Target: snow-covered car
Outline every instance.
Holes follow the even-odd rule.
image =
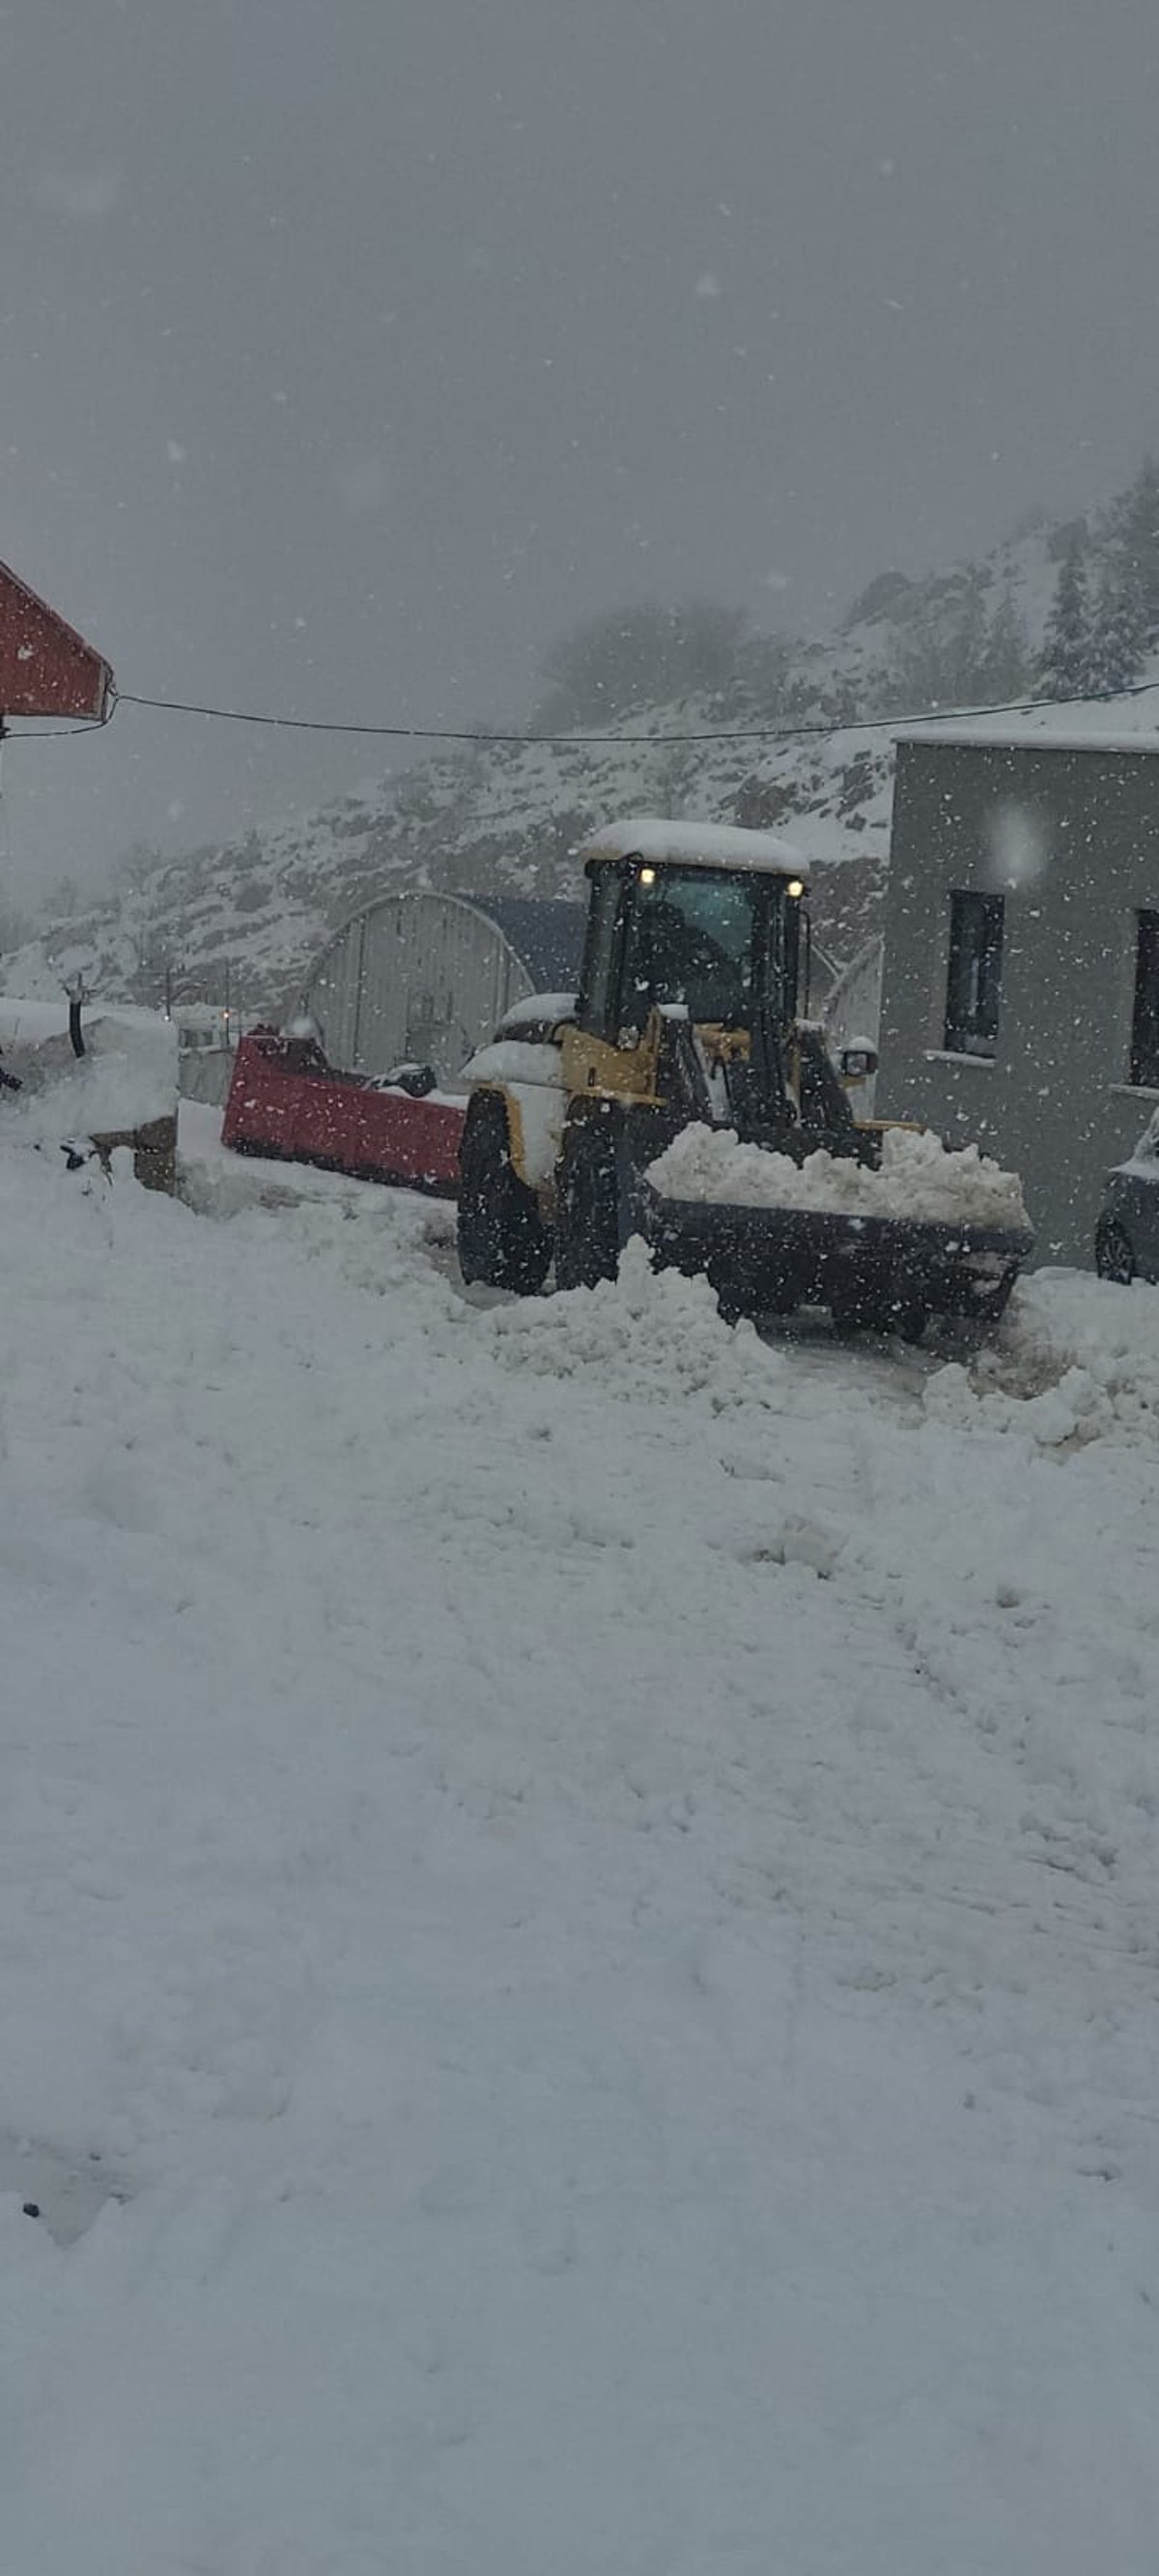
[[[1159,1110],[1156,1110],[1128,1160],[1107,1173],[1095,1238],[1096,1267],[1101,1277],[1129,1285],[1137,1277],[1152,1282],[1159,1281]]]

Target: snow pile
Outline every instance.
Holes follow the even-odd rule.
[[[458,1283],[454,1207],[446,1202],[301,1164],[234,1153],[221,1142],[221,1110],[182,1099],[179,1109],[177,1167],[179,1196],[190,1209],[219,1223],[236,1223],[239,1237],[253,1241],[266,1255],[284,1239],[297,1257],[319,1262],[344,1283],[381,1298],[401,1290],[410,1298],[421,1284],[430,1352],[450,1348],[461,1326],[461,1298],[452,1282]],[[272,1238],[264,1219],[276,1213],[280,1228]]]
[[[674,1270],[653,1271],[648,1247],[637,1237],[622,1252],[617,1280],[536,1300],[527,1299],[489,1311],[485,1329],[503,1366],[559,1379],[592,1375],[618,1396],[705,1394],[715,1409],[775,1404],[783,1359],[760,1343],[750,1322],[731,1329],[721,1321],[716,1293],[702,1277],[687,1279]]]
[[[929,1380],[924,1399],[929,1416],[948,1426],[1021,1434],[1043,1449],[1062,1450],[1100,1440],[1149,1445],[1159,1442],[1159,1289],[1139,1283],[1130,1289],[1080,1273],[1043,1271],[1018,1284],[999,1340],[982,1351],[969,1369],[956,1363]]]
[[[881,1167],[875,1172],[851,1160],[817,1150],[798,1167],[791,1158],[739,1140],[733,1131],[700,1124],[687,1128],[648,1169],[648,1180],[668,1199],[792,1209],[989,1228],[1027,1229],[1029,1224],[1019,1179],[972,1146],[951,1151],[933,1132],[890,1129],[883,1135]]]
[[[83,1022],[84,1056],[77,1058],[59,1011],[47,1006],[8,1003],[0,1013],[0,1042],[3,1070],[21,1081],[21,1091],[0,1097],[0,1137],[36,1145],[54,1145],[70,1139],[126,1133],[176,1113],[178,1080],[177,1030],[161,1016],[143,1012],[100,1012]]]
[[[1116,1392],[1100,1383],[1100,1372],[1078,1366],[1060,1367],[1054,1382],[1027,1396],[987,1387],[984,1375],[957,1362],[944,1367],[927,1385],[924,1402],[930,1419],[959,1430],[986,1430],[1019,1434],[1045,1450],[1059,1450],[1096,1440],[1124,1427]],[[1145,1414],[1134,1386],[1127,1393],[1127,1408],[1141,1420]]]
[[[316,1202],[344,1215],[389,1205],[393,1230],[402,1230],[411,1200],[402,1193],[386,1194],[382,1184],[360,1181],[353,1176],[290,1160],[238,1153],[222,1143],[222,1109],[219,1105],[197,1102],[182,1096],[178,1112],[177,1184],[180,1197],[201,1215],[223,1220],[256,1208],[289,1209]],[[414,1200],[420,1215],[433,1204],[419,1197]],[[445,1210],[445,1221],[453,1227],[453,1213]]]

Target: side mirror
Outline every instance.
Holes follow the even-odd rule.
[[[838,1061],[838,1068],[842,1079],[848,1082],[859,1082],[867,1079],[877,1071],[878,1057],[876,1049],[866,1043],[856,1042],[842,1049]]]

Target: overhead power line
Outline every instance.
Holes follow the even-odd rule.
[[[78,721],[64,725],[29,725],[14,728],[6,724],[0,725],[0,743],[21,740],[46,740],[98,734],[105,730],[112,712],[104,717]]]
[[[814,739],[830,740],[851,733],[895,734],[924,725],[939,726],[986,717],[1040,712],[1046,707],[1087,707],[1140,697],[1159,690],[1159,679],[1150,679],[1113,692],[1081,692],[1048,700],[1026,697],[966,706],[919,710],[887,716],[811,720],[796,723],[652,730],[575,731],[547,734],[489,729],[347,721],[322,717],[294,716],[151,696],[128,691],[114,691],[108,718],[66,727],[9,731],[5,739],[44,739],[67,734],[101,732],[119,706],[262,729],[417,743],[426,742],[476,747],[550,748],[557,749],[628,746],[650,748],[745,742],[768,744]]]
[[[357,723],[309,717],[286,716],[118,692],[116,702],[152,711],[198,716],[207,720],[277,729],[409,741],[429,741],[473,746],[540,747],[671,747],[701,743],[768,742],[834,738],[848,732],[897,733],[913,725],[945,723],[993,715],[1036,712],[1044,706],[1108,704],[1115,698],[1142,696],[1159,688],[1159,680],[1148,680],[1119,691],[1100,693],[1082,692],[1048,701],[1024,698],[874,718],[804,721],[787,725],[769,724],[655,731],[576,731],[554,734],[430,726]]]

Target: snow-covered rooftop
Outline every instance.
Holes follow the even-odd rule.
[[[894,738],[899,745],[920,743],[1065,752],[1159,754],[1159,726],[1156,721],[1157,702],[1147,701],[1137,730],[1123,729],[1124,702],[1121,698],[1102,705],[1093,702],[1077,720],[1074,707],[1048,705],[1018,713],[914,724],[899,731]]]
[[[667,863],[692,862],[729,871],[749,869],[798,875],[804,866],[799,851],[775,834],[703,821],[673,821],[655,817],[630,817],[609,825],[578,849],[580,861],[610,862],[636,857]]]

